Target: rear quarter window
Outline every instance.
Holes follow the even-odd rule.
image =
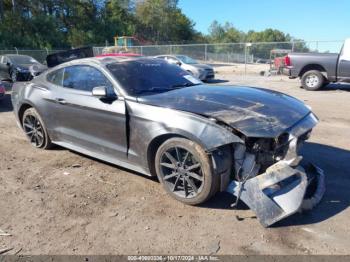
[[[59,86],[63,86],[63,76],[64,70],[63,68],[52,72],[47,75],[47,81],[51,83]]]

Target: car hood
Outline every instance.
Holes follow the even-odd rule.
[[[47,69],[48,68],[44,65],[39,63],[31,63],[29,64],[16,64],[12,65],[15,67],[19,67],[19,68],[28,70],[32,67],[36,69],[38,71],[42,71]]]
[[[199,69],[214,69],[210,66],[205,64],[189,64],[189,65]]]
[[[170,108],[178,110],[185,111],[213,118],[223,122],[249,137],[276,137],[295,124],[311,112],[304,103],[290,96],[277,92],[258,88],[234,86],[218,86],[198,85],[196,86],[179,89],[154,95],[139,97],[138,101],[145,104]]]

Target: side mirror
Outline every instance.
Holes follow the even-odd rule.
[[[92,95],[96,97],[102,98],[106,98],[107,96],[107,90],[105,86],[99,86],[92,89]]]
[[[172,64],[176,65],[181,66],[182,63],[180,61],[173,59],[169,59],[166,61],[170,64]]]
[[[12,65],[10,64],[12,63],[8,62],[6,64],[8,67]]]

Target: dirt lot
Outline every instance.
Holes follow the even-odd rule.
[[[197,207],[186,206],[168,197],[157,181],[109,164],[103,163],[61,148],[48,151],[37,150],[30,146],[23,134],[16,125],[11,107],[9,94],[0,105],[0,229],[12,235],[0,237],[0,249],[13,248],[9,253],[30,254],[216,254],[350,254],[350,175],[350,86],[334,85],[323,91],[315,92],[308,92],[299,88],[298,81],[282,77],[236,76],[228,67],[219,67],[218,82],[224,85],[231,83],[264,87],[284,92],[297,97],[311,106],[320,119],[320,123],[315,129],[312,137],[305,147],[305,157],[323,168],[327,175],[327,191],[322,203],[313,211],[303,214],[297,214],[268,229],[263,228],[253,216],[251,211],[241,206],[239,210],[233,210],[229,207],[233,200],[229,194],[221,193],[205,205]]]

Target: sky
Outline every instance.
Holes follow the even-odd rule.
[[[321,41],[343,40],[350,37],[350,0],[291,0],[289,1],[281,0],[184,0],[179,0],[179,6],[187,16],[195,22],[195,29],[204,33],[208,33],[208,28],[214,19],[224,24],[227,20],[240,30],[245,31],[252,30],[259,31],[268,28],[277,29],[289,34],[296,38],[312,41],[316,40]]]

